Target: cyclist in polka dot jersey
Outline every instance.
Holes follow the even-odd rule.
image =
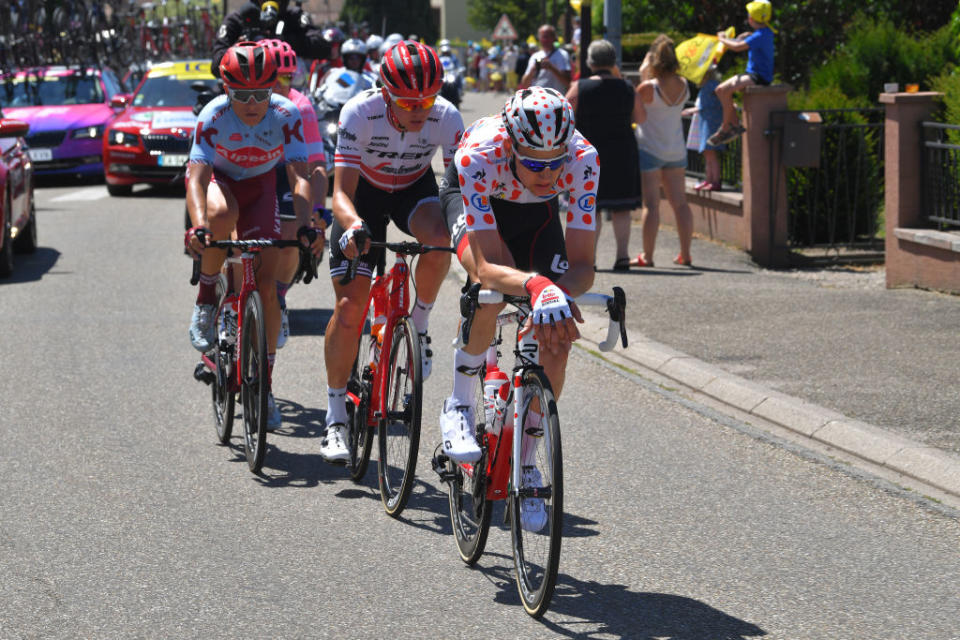
[[[557,91],[539,86],[516,92],[499,115],[482,118],[468,128],[441,183],[441,201],[457,254],[471,281],[513,295],[530,295],[533,313],[526,330],[533,330],[540,346],[540,361],[558,397],[562,388],[568,352],[579,335],[576,323],[583,321],[572,299],[592,287],[596,220],[596,194],[600,176],[598,155],[594,147],[576,130],[571,104]],[[482,305],[475,315],[469,344],[455,353],[454,391],[444,404],[440,419],[445,453],[458,461],[475,461],[481,453],[474,437],[473,407],[480,368],[495,332],[495,319],[502,306]],[[567,197],[568,206],[565,228],[560,216],[559,200]]]

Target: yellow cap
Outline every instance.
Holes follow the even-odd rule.
[[[768,24],[772,17],[772,6],[770,2],[766,0],[755,0],[746,4],[746,7],[749,17],[756,21],[764,24]]]

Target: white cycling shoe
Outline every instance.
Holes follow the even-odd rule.
[[[327,462],[344,463],[348,461],[350,457],[350,453],[347,444],[347,436],[348,430],[346,425],[342,423],[334,423],[326,427],[325,435],[321,442],[320,454]]]
[[[474,433],[474,419],[472,407],[465,405],[455,405],[450,398],[444,402],[444,409],[440,416],[440,423],[443,445],[443,451],[453,462],[466,463],[473,463],[480,459],[482,452],[476,440]]]
[[[520,517],[522,529],[532,532],[537,532],[544,528],[547,522],[547,514],[543,498],[523,498],[520,505]],[[533,487],[540,488],[542,484],[541,474],[534,466],[524,466],[521,471],[521,482],[524,489]]]

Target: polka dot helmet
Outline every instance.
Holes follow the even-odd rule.
[[[564,96],[554,89],[541,87],[532,87],[517,92],[504,106],[501,115],[505,128],[513,143],[539,150],[552,150],[565,147],[574,133],[574,113],[571,105]]]

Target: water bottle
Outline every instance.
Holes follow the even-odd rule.
[[[502,415],[506,405],[506,398],[508,394],[508,375],[494,365],[488,367],[484,382],[484,400],[485,428],[487,432],[498,433],[499,429],[496,425],[495,418]]]

